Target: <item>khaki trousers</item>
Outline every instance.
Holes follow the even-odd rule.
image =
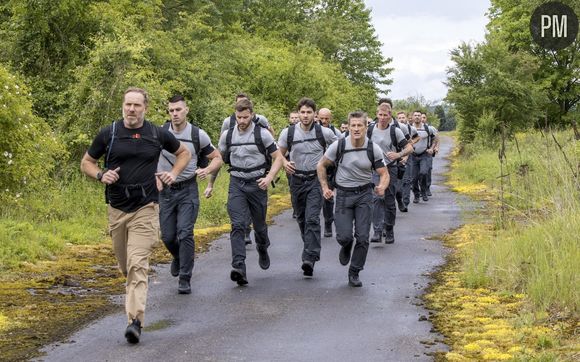
[[[127,213],[109,206],[108,208],[109,232],[112,239],[113,250],[120,270],[126,278],[126,291],[125,306],[128,322],[131,323],[133,319],[139,319],[143,325],[148,286],[149,258],[154,248],[159,242],[159,205],[151,202],[134,212]]]

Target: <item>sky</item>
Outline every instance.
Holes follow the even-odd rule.
[[[395,70],[389,75],[393,82],[389,87],[388,96],[394,99],[402,99],[412,96],[423,96],[428,100],[434,102],[440,101],[446,96],[447,88],[443,83],[446,79],[446,69],[453,64],[450,59],[450,51],[455,48],[462,42],[480,42],[484,40],[485,27],[488,22],[486,14],[490,5],[490,0],[439,0],[435,1],[423,0],[365,0],[366,6],[371,9],[372,21],[379,39],[382,43],[382,54],[393,59],[389,66]]]

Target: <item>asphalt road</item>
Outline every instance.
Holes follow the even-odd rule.
[[[177,279],[170,276],[168,264],[156,267],[156,275],[152,277],[146,315],[146,326],[138,345],[129,345],[124,338],[126,323],[124,313],[117,313],[95,321],[63,342],[45,348],[46,355],[40,360],[53,361],[349,361],[428,361],[434,359],[425,353],[447,349],[439,343],[431,345],[420,342],[433,341],[442,337],[431,332],[432,326],[419,298],[430,281],[428,274],[444,261],[445,250],[439,241],[432,238],[460,225],[460,212],[456,196],[444,186],[441,174],[446,170],[449,162],[443,158],[450,152],[453,143],[449,137],[442,137],[441,153],[434,160],[433,196],[428,203],[411,204],[409,213],[398,213],[394,245],[371,244],[365,270],[359,274],[365,286],[358,289],[347,285],[347,268],[338,263],[339,246],[334,238],[323,238],[321,259],[315,266],[314,279],[304,279],[301,268],[301,241],[298,227],[288,211],[275,218],[275,224],[269,228],[271,265],[270,270],[264,271],[257,266],[257,254],[254,248],[248,248],[247,267],[249,285],[241,288],[229,280],[230,256],[229,240],[227,234],[215,241],[210,250],[196,259],[192,285],[192,295],[177,295]]]

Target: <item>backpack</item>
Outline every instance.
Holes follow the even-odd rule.
[[[230,116],[229,125],[228,129],[232,129],[235,127],[236,123],[236,118],[235,113]],[[259,118],[255,115],[254,116],[252,119],[252,121],[254,124],[267,129],[267,127],[266,127],[259,122]]]
[[[234,128],[229,128],[226,135],[226,149],[224,153],[223,161],[229,165],[230,165],[228,172],[235,171],[250,172],[265,168],[265,174],[270,170],[272,163],[272,157],[267,151],[262,139],[261,132],[262,127],[254,127],[254,143],[232,143],[232,139]],[[256,145],[260,153],[265,156],[265,161],[263,164],[250,168],[244,168],[233,166],[231,166],[230,155],[231,153],[231,146],[242,146],[244,145]]]
[[[428,134],[427,141],[427,148],[430,148],[432,144],[432,139],[434,136],[430,131],[429,126],[426,124],[424,124],[424,129],[427,134]]]
[[[184,142],[192,143],[196,152],[197,158],[197,168],[204,168],[208,166],[210,161],[206,155],[201,153],[200,136],[200,128],[192,123],[191,126],[191,140],[177,138],[179,141]],[[166,121],[162,128],[166,130],[169,130],[172,121]],[[173,166],[173,164],[166,156],[162,154],[165,159]]]
[[[334,173],[331,175],[329,175],[329,181],[331,186],[335,187],[337,186],[336,179],[336,174],[339,166],[342,162],[343,157],[345,153],[352,152],[356,152],[363,151],[363,148],[352,149],[346,150],[346,138],[341,138],[336,142],[338,142],[336,154],[335,167]],[[371,163],[372,170],[375,170],[374,150],[374,146],[373,142],[369,139],[367,144],[366,153],[368,158]]]
[[[109,161],[112,148],[115,140],[122,139],[131,139],[134,137],[126,137],[128,136],[120,137],[117,136],[117,130],[120,123],[124,121],[122,119],[118,121],[113,121],[110,127],[109,139],[107,140],[106,155],[104,163],[105,168],[109,169]],[[148,121],[144,121],[144,123],[149,125],[152,129],[153,136],[139,136],[138,138],[151,142],[155,143],[159,148],[161,153],[163,147],[159,139],[159,132],[158,127],[154,125]]]
[[[394,122],[393,126],[390,126],[390,134],[392,145],[394,145],[396,152],[400,152],[402,150],[401,149],[398,144],[396,136],[396,132],[395,127],[400,128],[399,124],[395,119]],[[370,124],[367,130],[367,138],[370,140],[372,136],[372,133],[376,125],[376,123]]]
[[[318,141],[322,147],[324,152],[326,149],[327,144],[323,134],[322,126],[320,124],[314,123],[313,126],[315,128],[316,138],[305,139],[303,140],[294,141],[294,137],[296,125],[292,125],[288,127],[287,142],[288,148],[287,146],[287,151],[290,153],[293,144],[314,141]]]

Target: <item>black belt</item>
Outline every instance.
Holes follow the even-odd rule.
[[[423,153],[424,155],[426,151],[422,151],[424,152],[418,154],[414,152],[413,151],[413,155],[418,157],[423,155]]]
[[[265,177],[265,175],[261,175],[261,176],[246,178],[234,176],[232,176],[230,177],[241,181],[247,182],[248,181],[257,181],[257,180]]]
[[[174,183],[170,185],[169,186],[170,189],[177,190],[183,189],[186,186],[196,181],[196,176],[194,176],[190,178],[179,182]]]
[[[367,189],[374,188],[374,184],[372,183],[368,183],[370,184],[367,184],[355,187],[344,187],[339,185],[335,185],[337,189],[342,191],[349,192],[359,193],[363,191],[366,191]]]

